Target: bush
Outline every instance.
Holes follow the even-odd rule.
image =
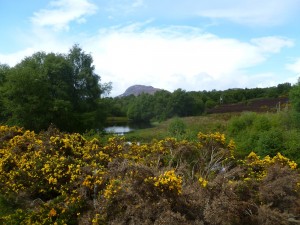
[[[178,137],[182,135],[186,132],[186,125],[183,120],[177,117],[173,119],[170,123],[168,127],[168,130],[171,136]]]
[[[257,147],[255,149],[258,154],[262,156],[271,155],[269,156],[274,156],[279,152],[285,152],[284,140],[283,135],[281,130],[277,129],[271,129],[273,130],[261,132],[259,136],[259,139],[257,143]]]
[[[257,115],[253,123],[253,128],[255,132],[267,131],[271,129],[271,123],[269,119],[266,115]]]
[[[235,146],[233,141],[226,139],[225,135],[218,132],[205,134],[199,133],[196,141],[178,140],[174,138],[153,141],[145,144],[129,143],[122,137],[111,137],[102,144],[97,139],[87,140],[78,134],[66,134],[52,128],[39,134],[16,127],[0,126],[0,140],[2,140],[0,150],[0,205],[2,209],[7,201],[14,202],[1,212],[0,223],[5,224],[143,224],[189,224],[202,225],[229,224],[233,225],[244,224],[285,224],[288,216],[296,219],[299,211],[300,188],[299,184],[300,178],[296,163],[280,154],[270,157],[261,158],[253,152],[243,160],[235,160]]]
[[[255,120],[256,118],[256,114],[254,113],[245,113],[240,116],[232,117],[229,122],[228,126],[228,130],[231,135],[238,135],[242,133],[244,133],[245,130],[250,128]]]

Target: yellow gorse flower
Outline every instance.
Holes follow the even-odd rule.
[[[202,177],[201,176],[198,180],[201,186],[205,188],[207,186],[208,182],[207,180]]]
[[[182,179],[180,176],[176,175],[174,170],[170,170],[168,171],[167,171],[157,177],[149,177],[144,180],[146,182],[150,182],[162,192],[167,191],[176,192],[174,193],[181,194],[182,192]]]

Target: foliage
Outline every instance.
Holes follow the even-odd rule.
[[[294,110],[299,113],[300,111],[300,99],[299,101],[300,97],[300,82],[298,82],[291,90],[289,95],[290,97],[291,102]]]
[[[287,224],[288,219],[297,220],[300,204],[300,178],[296,163],[280,154],[271,157],[267,156],[261,159],[254,152],[243,160],[235,160],[235,145],[233,141],[226,139],[225,135],[218,132],[205,134],[199,133],[196,141],[177,140],[173,138],[154,140],[150,143],[129,143],[122,137],[110,137],[104,145],[97,139],[87,140],[78,134],[62,133],[52,128],[44,132],[37,133],[17,127],[0,126],[0,207],[5,207],[2,202],[8,201],[15,202],[0,214],[0,223],[7,224],[209,224]]]
[[[48,128],[50,124],[54,124],[62,130],[71,131],[84,131],[88,129],[101,127],[105,119],[105,105],[102,104],[101,95],[110,89],[110,84],[100,84],[100,78],[94,71],[93,60],[91,55],[85,53],[78,45],[74,45],[67,55],[50,53],[38,52],[24,59],[18,64],[11,68],[1,66],[0,73],[0,89],[1,95],[0,104],[3,120],[6,124],[23,126],[28,129],[39,131]]]
[[[289,91],[293,88],[290,83],[284,83],[282,84],[278,84],[277,87],[245,89],[230,89],[222,91],[213,90],[209,91],[194,91],[188,92],[181,89],[176,90],[171,93],[165,90],[157,91],[154,95],[144,94],[137,96],[132,96],[112,98],[107,100],[110,106],[110,116],[127,116],[134,121],[138,121],[149,122],[150,120],[161,121],[177,116],[181,117],[201,115],[213,108],[218,107],[222,104],[226,104],[239,103],[246,104],[252,100],[266,98],[271,98],[288,97]]]
[[[268,155],[273,156],[280,152],[295,160],[298,164],[300,161],[300,157],[298,147],[299,129],[295,126],[293,116],[294,118],[294,111],[284,111],[273,114],[244,113],[239,116],[232,117],[229,121],[228,126],[228,133],[230,137],[235,139],[237,146],[237,151],[238,155],[244,157],[252,151],[254,151],[262,156]]]
[[[186,131],[186,125],[183,121],[183,120],[179,118],[175,118],[169,125],[168,130],[171,136],[178,137],[181,135],[183,135]]]
[[[152,109],[151,105],[153,97],[151,95],[142,93],[140,96],[141,97],[136,98],[133,103],[129,106],[127,114],[128,118],[136,122],[149,122],[150,120],[153,116]]]

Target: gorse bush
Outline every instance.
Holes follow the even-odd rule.
[[[297,221],[300,207],[300,178],[296,163],[280,154],[261,158],[253,152],[243,160],[237,160],[235,156],[235,144],[221,133],[199,133],[196,141],[178,140],[172,137],[143,144],[126,142],[123,137],[111,137],[105,142],[96,139],[88,140],[76,133],[70,134],[60,132],[53,128],[39,134],[17,127],[0,126],[0,224],[194,224],[286,224],[292,220]],[[6,206],[7,201],[14,202]]]

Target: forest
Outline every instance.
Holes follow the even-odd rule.
[[[300,161],[300,80],[295,84],[286,83],[267,88],[217,90],[188,92],[181,89],[170,92],[162,90],[153,95],[145,94],[120,98],[106,97],[113,85],[101,82],[100,76],[95,73],[92,57],[75,44],[67,54],[47,53],[39,52],[27,57],[14,67],[0,64],[0,224],[117,224],[166,225],[170,224],[219,225],[295,225],[300,223],[300,177],[298,165]],[[130,121],[169,124],[162,134],[151,128],[143,136],[139,132],[121,136],[106,134],[100,131],[108,117],[127,117]],[[263,111],[213,114],[211,110],[227,104],[240,104],[249,105],[256,99],[274,99],[279,98],[289,99],[282,107],[273,108],[263,107]]]

